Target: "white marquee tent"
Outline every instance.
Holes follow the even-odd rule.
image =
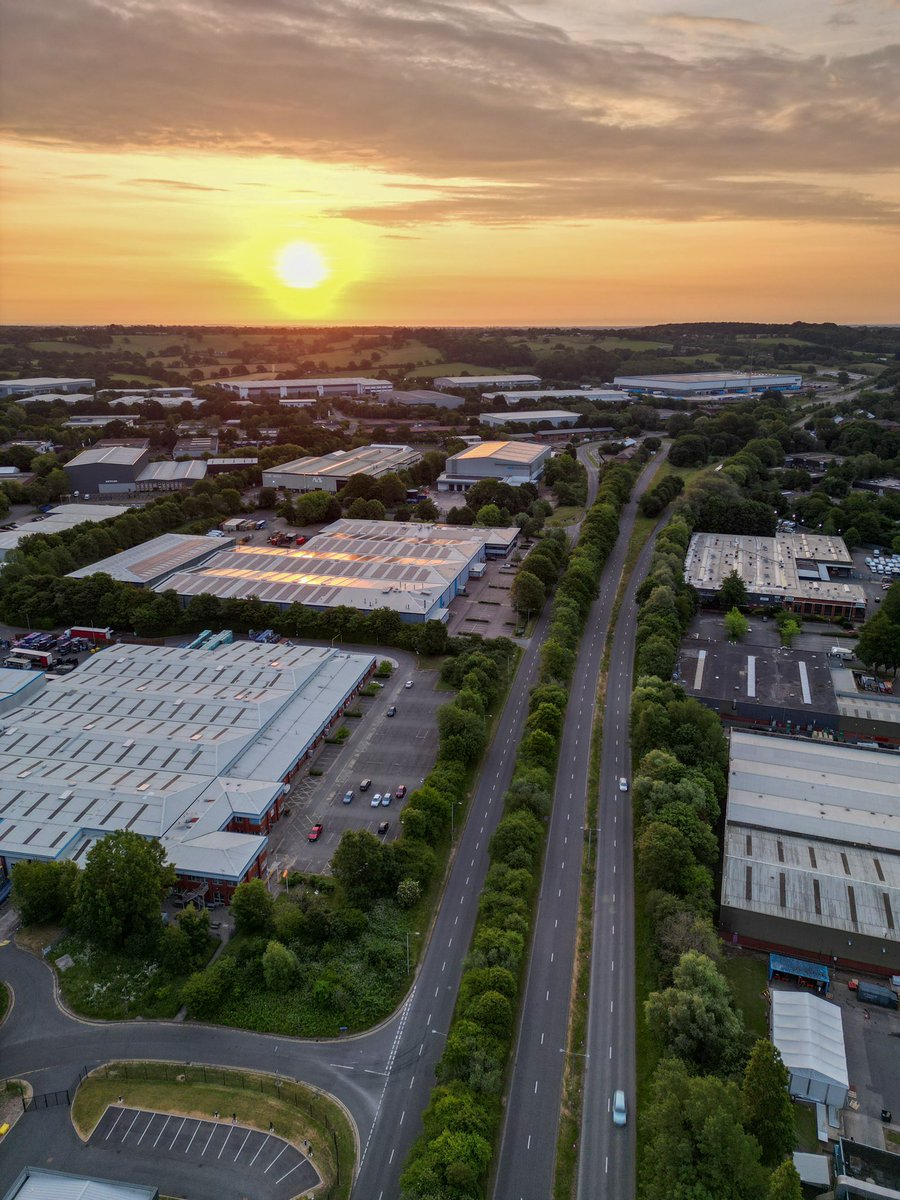
[[[790,1075],[790,1094],[806,1101],[826,1104],[839,1109],[845,1105],[849,1085],[840,1007],[807,992],[776,989],[772,992],[772,1041],[779,1050]]]

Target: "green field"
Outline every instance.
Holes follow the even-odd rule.
[[[139,374],[127,374],[119,373],[109,375],[110,381],[119,381],[151,386],[155,385],[164,387],[164,383],[158,377]]]
[[[447,375],[459,375],[465,372],[471,375],[489,376],[494,375],[504,375],[508,373],[500,369],[481,366],[476,364],[460,362],[453,362],[449,363],[433,364],[419,368],[415,368],[406,376],[429,378]]]
[[[48,340],[29,343],[29,349],[39,352],[82,353],[98,353],[97,348],[78,344],[72,344],[61,341]]]
[[[672,349],[671,343],[666,343],[614,336],[601,339],[600,344],[603,349],[613,350],[618,349],[627,349],[635,351],[664,351]]]
[[[787,345],[796,346],[811,346],[816,344],[806,340],[799,339],[789,336],[766,336],[738,335],[736,340],[740,342],[765,346]]]

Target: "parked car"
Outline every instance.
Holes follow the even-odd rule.
[[[318,841],[323,831],[323,823],[315,823],[312,827],[308,835],[308,842],[314,842]]]
[[[372,779],[364,779],[360,784],[360,791],[364,793],[370,789],[372,783]]]
[[[410,690],[413,686],[413,681],[411,680],[407,680],[404,685],[404,688],[408,690],[409,688]]]
[[[399,800],[403,799],[407,793],[407,787],[401,784],[395,791],[395,798]]]
[[[379,835],[386,835],[389,829],[390,823],[389,821],[382,821],[379,825],[377,831]]]
[[[628,788],[628,783],[626,777],[619,777],[618,787],[621,792],[627,792]]]
[[[391,804],[392,796],[389,791],[383,794],[381,800],[381,806],[388,806]]]
[[[396,706],[392,705],[388,707],[386,712],[386,716],[390,718],[396,716],[397,711]]]
[[[353,790],[347,790],[343,796],[343,804],[350,804],[354,798],[354,794]]]
[[[295,542],[295,546],[301,546],[305,544],[307,540],[306,536],[301,535],[296,537]]]
[[[624,1091],[620,1090],[615,1090],[612,1103],[612,1119],[614,1124],[618,1126],[624,1126],[627,1122],[627,1109]]]
[[[370,801],[370,806],[374,808],[379,807],[381,803],[382,797],[381,793],[377,792],[373,794],[373,795]]]

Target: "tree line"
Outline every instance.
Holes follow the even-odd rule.
[[[605,472],[596,498],[583,523],[580,536],[555,589],[548,637],[543,648],[538,682],[530,694],[525,732],[517,750],[513,778],[504,798],[504,814],[489,843],[490,865],[481,895],[477,920],[445,1049],[437,1067],[438,1082],[423,1118],[423,1131],[412,1148],[401,1178],[402,1200],[473,1200],[482,1197],[502,1114],[504,1075],[511,1050],[548,818],[552,802],[555,769],[577,649],[603,566],[617,538],[619,513],[632,488],[638,467],[615,466]]]

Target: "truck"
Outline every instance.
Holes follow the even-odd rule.
[[[57,657],[53,649],[41,650],[16,647],[4,661],[4,666],[13,669],[49,669],[55,664]]]
[[[856,986],[856,998],[862,1003],[897,1010],[899,1001],[896,993],[888,987],[869,983],[861,979]]]
[[[113,641],[113,632],[112,628],[106,627],[73,627],[65,631],[66,638],[81,638],[93,644],[104,644]]]
[[[832,646],[829,652],[830,656],[838,658],[844,661],[851,661],[854,657],[853,651],[847,648],[836,646]]]

